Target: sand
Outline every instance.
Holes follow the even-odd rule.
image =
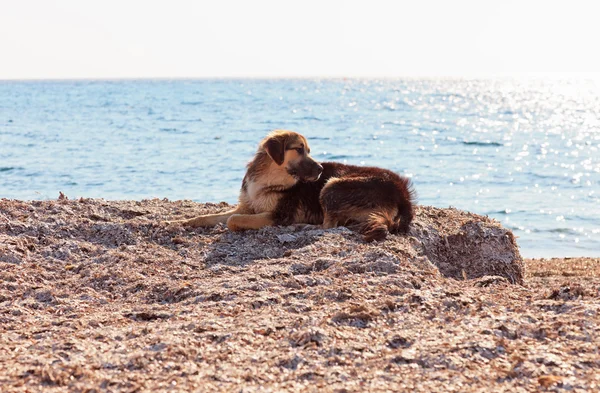
[[[229,205],[160,200],[140,201],[69,200],[64,196],[54,202],[0,200],[0,387],[1,392],[268,391],[362,392],[367,391],[465,392],[600,391],[600,258],[522,260],[512,233],[490,218],[454,210],[420,206],[409,236],[391,236],[384,242],[367,244],[356,234],[344,228],[326,230],[313,226],[297,226],[231,234],[224,226],[192,230],[166,225],[162,221],[227,209]]]

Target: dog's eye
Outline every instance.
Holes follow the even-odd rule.
[[[304,147],[300,147],[298,148],[294,149],[300,154],[304,154]]]

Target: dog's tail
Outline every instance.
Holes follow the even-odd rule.
[[[384,240],[395,223],[393,217],[385,210],[381,210],[370,214],[367,220],[362,225],[359,231],[363,236],[364,240],[368,242]]]
[[[416,204],[416,193],[409,178],[401,178],[400,184],[397,183],[397,188],[400,196],[397,207],[397,211],[393,212],[386,209],[382,209],[371,213],[366,221],[360,226],[359,231],[367,242],[384,240],[389,233],[398,234],[404,234],[408,233],[410,225],[414,217],[414,204]]]
[[[398,186],[400,195],[398,206],[398,211],[393,224],[389,229],[390,232],[396,234],[400,233],[404,234],[408,233],[409,227],[414,217],[414,205],[416,204],[417,194],[409,178],[401,178],[401,182]]]

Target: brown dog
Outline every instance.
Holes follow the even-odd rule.
[[[319,164],[310,157],[310,149],[304,136],[291,131],[277,130],[268,135],[260,144],[254,159],[250,162],[242,184],[238,207],[224,213],[205,215],[179,222],[190,227],[212,226],[226,222],[229,229],[236,231],[274,225],[315,224],[328,228],[343,225],[357,230],[362,233],[367,241],[384,239],[388,233],[406,233],[413,218],[414,193],[409,180],[399,176],[391,171],[374,167],[361,167],[328,162]]]

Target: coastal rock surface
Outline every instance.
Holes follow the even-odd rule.
[[[386,241],[368,244],[346,228],[324,230],[316,226],[274,227],[234,234],[223,227],[190,229],[165,225],[164,221],[226,210],[230,205],[160,200],[133,201],[69,200],[62,195],[57,201],[0,200],[0,382],[4,391],[133,391],[140,390],[267,391],[442,391],[451,388],[462,391],[529,391],[540,388],[586,391],[599,386],[599,285],[597,260],[582,260],[563,270],[557,262],[552,271],[538,261],[529,261],[536,276],[527,274],[513,234],[490,218],[455,210],[420,206],[408,237],[390,235]]]

